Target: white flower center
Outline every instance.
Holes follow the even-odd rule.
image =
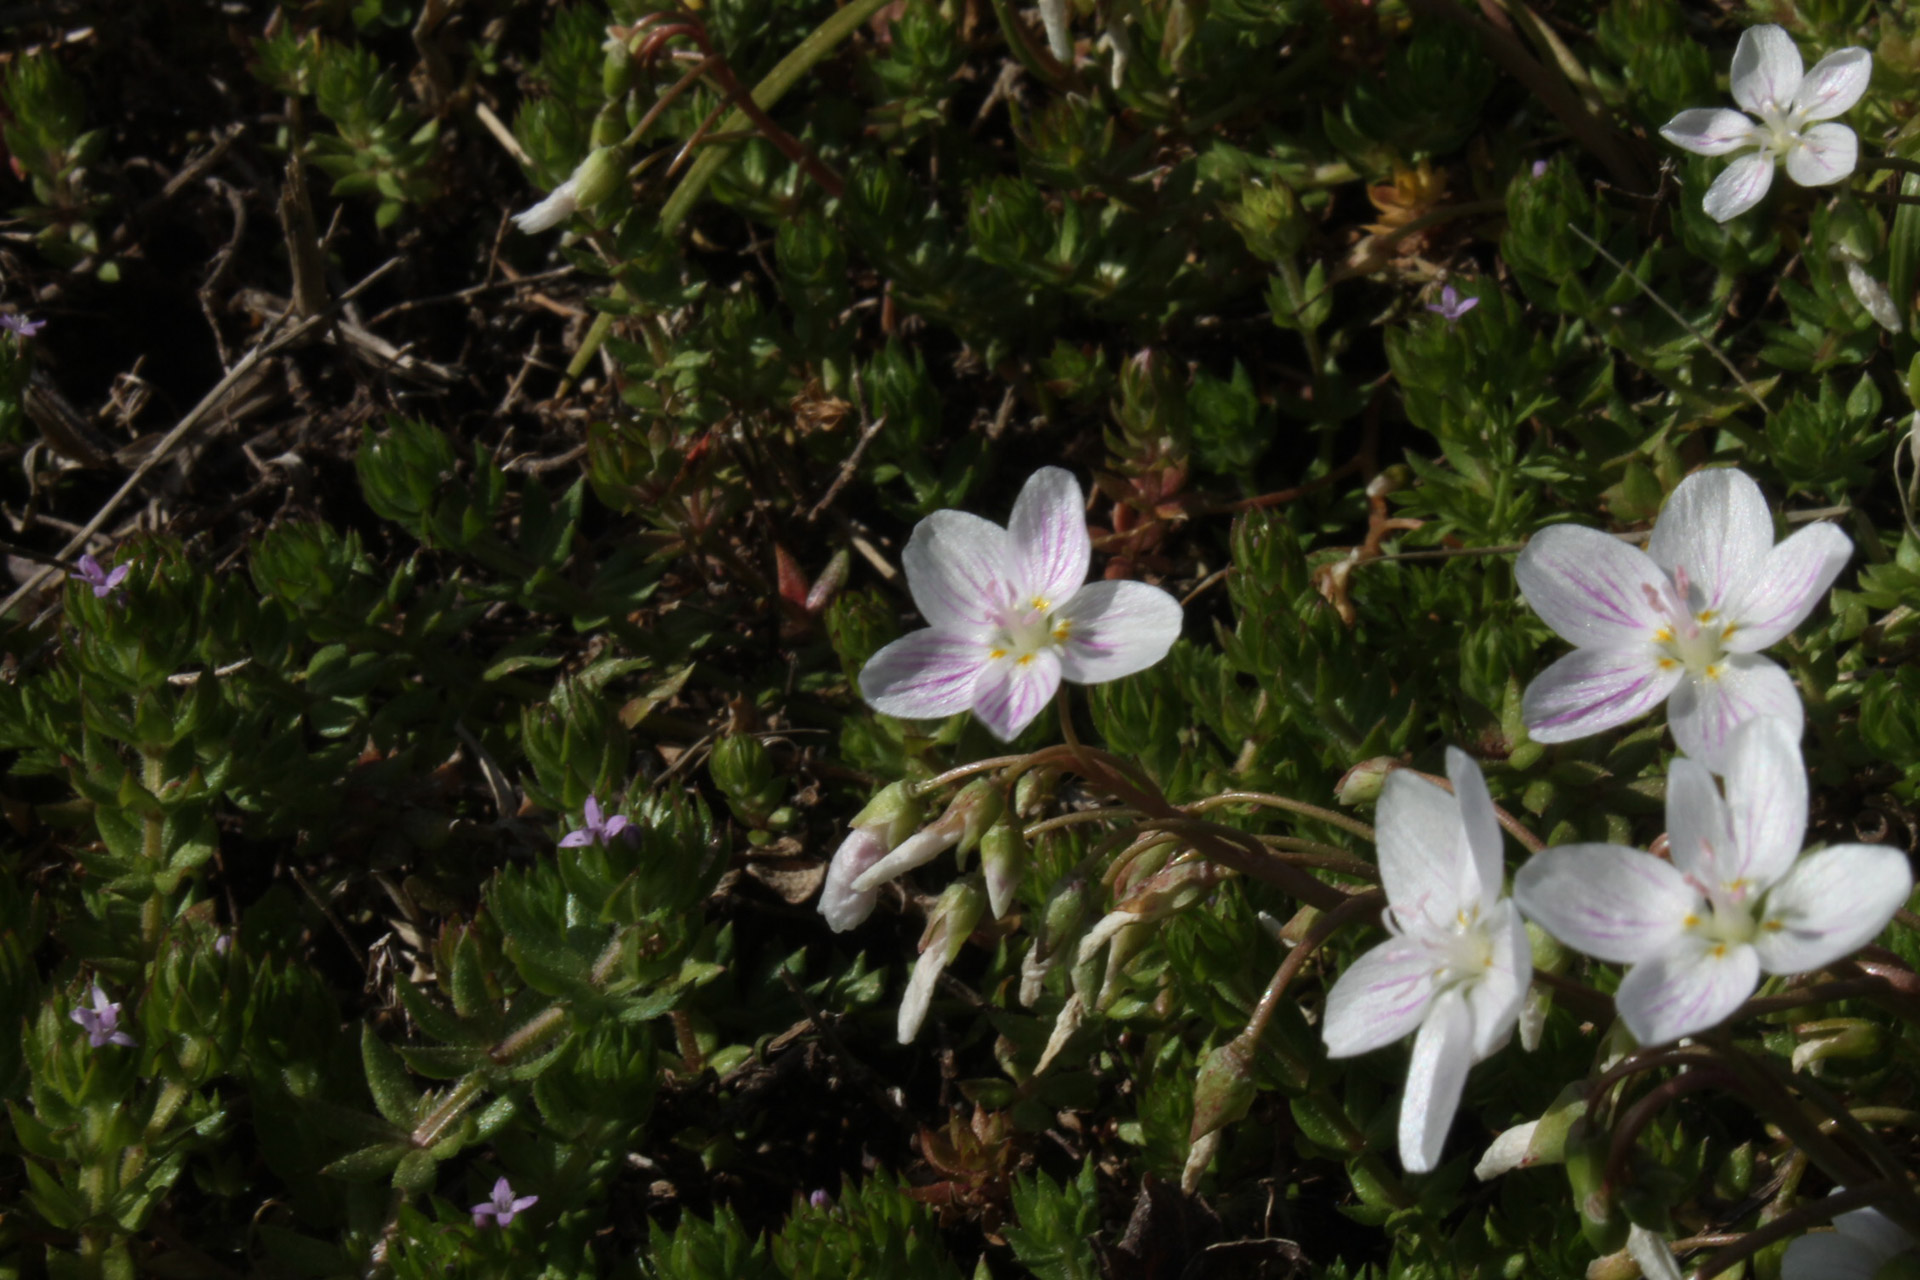
[[[989,658],[993,660],[1007,658],[1026,666],[1041,650],[1064,644],[1071,633],[1070,620],[1056,611],[1054,602],[1035,595],[1023,608],[1010,608],[1004,611],[989,637]]]
[[[1718,678],[1725,669],[1726,643],[1738,627],[1714,609],[1694,610],[1691,604],[1688,577],[1684,568],[1676,568],[1672,581],[1664,595],[1652,586],[1646,588],[1647,596],[1656,609],[1666,614],[1668,621],[1654,632],[1653,639],[1662,656],[1657,660],[1663,670],[1681,668],[1698,677]]]
[[[1387,915],[1393,932],[1412,934],[1425,945],[1435,960],[1433,978],[1435,993],[1474,984],[1483,978],[1494,963],[1494,942],[1477,904],[1459,910],[1451,920],[1436,919],[1422,908],[1403,914],[1397,907]]]

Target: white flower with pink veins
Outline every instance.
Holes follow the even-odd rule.
[[[1624,725],[1671,698],[1670,723],[1678,748],[1715,772],[1722,772],[1727,742],[1736,728],[1759,715],[1782,719],[1797,742],[1805,714],[1788,673],[1758,652],[1782,640],[1815,608],[1852,553],[1851,541],[1833,524],[1817,523],[1774,545],[1772,517],[1756,484],[1739,470],[1717,469],[1691,474],[1671,494],[1644,552],[1601,531],[1577,526],[1552,526],[1534,536],[1514,568],[1523,595],[1545,623],[1577,648],[1548,667],[1524,690],[1522,712],[1530,737],[1543,744],[1570,741]]]
[[[1759,121],[1725,107],[1682,110],[1659,132],[1670,142],[1696,154],[1712,156],[1743,152],[1719,175],[1704,197],[1703,211],[1723,223],[1756,206],[1770,187],[1776,163],[1784,161],[1789,178],[1800,186],[1815,187],[1837,184],[1854,172],[1859,144],[1853,129],[1830,121],[1853,107],[1865,93],[1871,76],[1871,55],[1864,48],[1850,47],[1831,53],[1806,74],[1797,46],[1782,27],[1762,24],[1745,30],[1737,44],[1729,83],[1736,102]]]
[[[1062,680],[1097,684],[1135,673],[1162,659],[1180,633],[1182,611],[1178,602],[1162,589],[1132,581],[1086,582],[1092,554],[1080,486],[1066,470],[1046,466],[1031,475],[1015,501],[1008,528],[956,509],[935,512],[918,523],[902,555],[909,591],[929,626],[888,644],[860,672],[860,691],[871,706],[886,715],[912,719],[937,719],[969,710],[1001,741],[1013,740],[1047,706]]]

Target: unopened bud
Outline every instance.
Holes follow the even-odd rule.
[[[905,840],[923,821],[925,806],[908,782],[895,782],[881,789],[852,820],[853,827],[875,832],[884,840],[889,850]]]
[[[1336,785],[1335,796],[1340,803],[1351,807],[1374,802],[1379,795],[1386,776],[1398,766],[1396,758],[1382,756],[1363,761],[1349,769]]]
[[[964,880],[951,883],[936,903],[920,943],[921,951],[899,1009],[897,1031],[899,1044],[911,1043],[924,1019],[938,975],[959,953],[984,911],[986,903],[985,895],[974,881]]]
[[[1837,1018],[1799,1024],[1793,1030],[1800,1039],[1791,1052],[1791,1066],[1796,1072],[1829,1058],[1862,1059],[1878,1056],[1882,1048],[1881,1032],[1874,1023],[1858,1018]]]
[[[1247,1114],[1255,1094],[1252,1066],[1252,1048],[1243,1037],[1237,1037],[1211,1051],[1196,1075],[1193,1117],[1189,1138],[1190,1143],[1198,1143],[1201,1139],[1242,1118]]]
[[[815,580],[805,597],[804,608],[809,615],[818,615],[829,603],[846,581],[850,567],[850,553],[843,548],[834,555]]]
[[[1044,1072],[1083,1022],[1086,1011],[1086,1004],[1081,995],[1077,992],[1070,994],[1056,1018],[1049,1040],[1035,1069],[1036,1076]]]
[[[991,912],[995,920],[1002,918],[1011,904],[1014,893],[1026,876],[1030,860],[1030,852],[1018,824],[1003,820],[990,827],[981,839],[981,860]]]
[[[858,891],[867,891],[931,860],[947,849],[958,846],[964,849],[977,842],[1000,808],[997,790],[980,780],[961,790],[938,820],[900,842],[887,857],[856,879],[853,886]]]
[[[981,777],[963,787],[950,804],[942,820],[957,819],[961,826],[957,849],[960,854],[968,853],[979,844],[987,829],[999,821],[1005,810],[1004,790],[990,779]]]
[[[1583,1115],[1569,1130],[1565,1146],[1566,1165],[1575,1208],[1580,1215],[1582,1232],[1591,1248],[1601,1255],[1613,1254],[1625,1248],[1628,1226],[1625,1217],[1618,1212],[1606,1183],[1606,1169],[1610,1153],[1611,1136],[1606,1130],[1595,1127]]]
[[[1181,1187],[1184,1194],[1193,1195],[1198,1187],[1201,1176],[1216,1154],[1221,1142],[1221,1133],[1215,1130],[1191,1142],[1188,1156],[1182,1174]]]
[[[617,99],[623,96],[632,88],[634,61],[628,40],[611,37],[603,46],[602,85],[604,95],[609,99]]]
[[[1013,809],[1017,816],[1024,818],[1036,818],[1050,802],[1060,773],[1057,769],[1043,766],[1022,772],[1015,784]]]
[[[606,201],[625,185],[628,166],[624,150],[612,145],[600,145],[576,169],[571,179],[574,202],[578,208],[592,208]]]

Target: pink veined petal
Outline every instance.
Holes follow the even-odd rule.
[[[1013,580],[1018,571],[1009,534],[998,525],[968,512],[942,509],[919,521],[901,555],[910,591],[920,613],[934,628],[951,632],[984,633],[998,624],[1017,598],[1020,584]]]
[[[1787,672],[1767,658],[1752,654],[1731,654],[1715,665],[1716,676],[1698,676],[1688,673],[1679,681],[1669,707],[1669,723],[1678,749],[1716,773],[1725,773],[1728,744],[1735,730],[1749,720],[1767,715],[1782,720],[1795,741],[1803,729],[1804,713],[1799,694]]]
[[[1724,108],[1704,109],[1683,110],[1659,130],[1661,135],[1673,144],[1693,153],[1712,156],[1725,154],[1759,143],[1760,131],[1748,117],[1738,112]]]
[[[1767,24],[1749,28],[1740,36],[1732,62],[1730,84],[1732,95],[1740,106],[1755,114],[1785,111],[1802,85],[1804,64],[1798,49],[1786,31],[1778,25]]]
[[[885,857],[888,851],[884,840],[875,832],[855,828],[843,841],[830,862],[820,893],[817,906],[832,932],[844,932],[862,923],[870,916],[878,901],[878,889],[861,892],[854,889],[853,881]]]
[[[1477,762],[1458,748],[1449,747],[1445,754],[1448,777],[1453,786],[1459,820],[1465,837],[1467,856],[1463,869],[1472,873],[1475,884],[1461,895],[1467,898],[1477,898],[1483,910],[1491,910],[1499,897],[1504,878],[1504,862],[1502,836],[1491,798]]]
[[[1521,916],[1510,899],[1496,903],[1481,922],[1493,947],[1488,967],[1478,982],[1463,985],[1472,1019],[1472,1048],[1474,1061],[1483,1061],[1506,1043],[1521,1011],[1532,972],[1531,947]]]
[[[1733,627],[1722,643],[1733,652],[1755,652],[1773,645],[1793,631],[1822,601],[1833,582],[1852,556],[1852,541],[1835,525],[1819,522],[1801,530],[1774,547],[1765,556],[1743,594],[1727,601],[1727,620]]]
[[[1872,61],[1870,53],[1863,47],[1847,47],[1827,55],[1807,73],[1793,96],[1790,109],[1802,122],[1831,120],[1853,107],[1865,93],[1871,77]]]
[[[1737,879],[1740,857],[1731,832],[1727,807],[1710,771],[1696,760],[1682,757],[1672,761],[1667,779],[1666,812],[1672,864],[1684,875],[1711,890],[1725,882]]]
[[[1067,634],[1057,647],[1062,671],[1066,679],[1081,684],[1102,683],[1144,670],[1162,659],[1180,634],[1184,614],[1177,600],[1167,592],[1147,584],[1130,581],[1100,581],[1083,586],[1051,617],[1057,632],[1064,626]]]
[[[1794,182],[1804,187],[1828,186],[1844,181],[1855,169],[1858,153],[1858,139],[1851,127],[1836,123],[1823,123],[1804,130],[1785,155],[1787,173]]]
[[[1399,1145],[1403,1166],[1411,1173],[1429,1172],[1437,1165],[1472,1063],[1471,1016],[1457,988],[1438,995],[1416,1037],[1399,1119]]]
[[[1835,1232],[1820,1232],[1798,1237],[1789,1245],[1781,1263],[1781,1280],[1873,1280],[1878,1269],[1891,1255],[1883,1254],[1864,1243]]]
[[[1760,974],[1759,956],[1752,946],[1717,942],[1689,932],[1678,939],[1672,949],[1633,966],[1623,978],[1615,996],[1616,1007],[1628,1028],[1643,1046],[1651,1047],[1712,1028],[1729,1016],[1756,989]]]
[[[1669,576],[1684,568],[1689,580],[1690,604],[1695,611],[1722,611],[1730,601],[1741,600],[1773,547],[1773,520],[1758,486],[1742,472],[1726,467],[1695,472],[1682,480],[1667,500],[1650,538],[1647,553]]]
[[[1552,847],[1534,856],[1516,873],[1513,896],[1522,913],[1563,943],[1590,956],[1616,964],[1646,961],[1672,948],[1684,932],[1688,918],[1700,907],[1700,896],[1677,868],[1644,852],[1603,844],[1577,844]]]
[[[1369,1052],[1400,1040],[1420,1025],[1435,995],[1435,972],[1441,963],[1431,949],[1412,939],[1395,937],[1363,954],[1345,969],[1326,997],[1322,1031],[1329,1058],[1346,1058]]]
[[[1852,844],[1836,846],[1804,857],[1768,893],[1754,946],[1767,972],[1784,975],[1811,971],[1840,960],[1875,938],[1912,893],[1912,873],[1905,854],[1889,847]]]
[[[1059,687],[1063,667],[1056,651],[1043,649],[1021,658],[1002,658],[991,661],[979,678],[972,709],[979,722],[1002,742],[1011,742],[1045,709]]]
[[[864,700],[883,714],[911,719],[935,719],[958,713],[972,706],[977,682],[989,664],[989,648],[986,639],[935,629],[922,629],[894,641],[872,657],[860,672],[859,683]]]
[[[851,887],[854,892],[867,893],[912,869],[930,861],[958,843],[964,830],[963,824],[937,822],[908,837],[882,858],[852,875]]]
[[[1383,785],[1376,813],[1377,857],[1387,898],[1398,919],[1408,923],[1424,920],[1450,930],[1458,912],[1481,902],[1458,800],[1437,785],[1408,771],[1390,773]]]
[[[1775,165],[1774,157],[1769,150],[1763,150],[1737,156],[1710,186],[1703,198],[1702,207],[1704,212],[1715,221],[1724,223],[1750,210],[1762,200],[1771,186]]]
[[[1042,609],[1058,606],[1085,583],[1090,563],[1091,549],[1081,488],[1070,473],[1058,467],[1043,467],[1027,480],[1013,506],[1008,529],[1021,587],[1026,594],[1021,604]]]
[[[1663,667],[1660,652],[1647,642],[1628,648],[1582,648],[1564,656],[1534,678],[1523,693],[1522,714],[1530,736],[1537,742],[1554,743],[1572,741],[1622,725],[1643,716],[1666,699],[1681,678],[1679,666]]]
[[[1775,883],[1790,870],[1803,847],[1808,811],[1808,781],[1797,739],[1777,718],[1764,717],[1750,722],[1735,734],[1729,748],[1725,778],[1728,813],[1739,865],[1726,868],[1734,878],[1743,879],[1757,891]]]
[[[1555,633],[1577,646],[1618,647],[1643,643],[1668,620],[1663,606],[1656,603],[1667,590],[1667,577],[1646,553],[1601,531],[1578,526],[1552,526],[1537,533],[1517,557],[1515,577],[1530,606]]]

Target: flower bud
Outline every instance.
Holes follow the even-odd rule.
[[[881,789],[850,823],[851,830],[831,860],[818,902],[818,909],[834,932],[843,932],[865,922],[878,902],[878,887],[862,891],[855,888],[854,880],[878,863],[919,824],[924,807],[907,782],[896,782]]]
[[[1568,1131],[1565,1147],[1566,1163],[1575,1208],[1580,1215],[1582,1232],[1590,1246],[1600,1255],[1612,1254],[1624,1248],[1628,1231],[1628,1221],[1618,1211],[1606,1183],[1606,1168],[1610,1152],[1611,1136],[1606,1130],[1594,1127],[1583,1115]]]
[[[1190,1143],[1189,1153],[1182,1173],[1181,1188],[1183,1193],[1190,1196],[1197,1190],[1201,1176],[1218,1151],[1221,1141],[1221,1134],[1217,1129]]]
[[[1254,255],[1271,264],[1292,258],[1304,244],[1311,226],[1291,188],[1276,178],[1264,181],[1243,183],[1239,200],[1222,207],[1222,211]]]
[[[1057,769],[1050,767],[1040,767],[1022,772],[1015,784],[1013,810],[1021,818],[1035,818],[1050,804],[1060,774]]]
[[[976,881],[969,879],[951,883],[934,905],[920,943],[921,952],[899,1010],[897,1029],[899,1044],[911,1043],[924,1019],[939,973],[956,957],[984,913],[987,898]]]
[[[625,95],[633,86],[634,60],[629,42],[625,39],[611,38],[602,45],[605,53],[602,66],[602,87],[604,95],[609,99],[617,99]]]
[[[1004,916],[1015,891],[1026,875],[1030,861],[1030,852],[1018,824],[1003,820],[990,827],[981,838],[981,859],[992,916],[997,920]]]
[[[1373,802],[1379,795],[1386,776],[1397,767],[1398,761],[1393,757],[1382,756],[1363,761],[1349,769],[1336,785],[1335,794],[1339,802],[1350,807]]]
[[[628,166],[624,150],[612,145],[600,145],[578,166],[569,181],[573,184],[575,204],[580,208],[592,208],[606,201],[625,185]]]
[[[962,826],[956,851],[962,854],[969,852],[979,844],[987,829],[999,821],[1006,809],[1002,788],[990,779],[981,777],[963,787],[950,804],[942,819],[957,818]]]
[[[1800,1024],[1793,1029],[1800,1039],[1791,1052],[1791,1068],[1797,1072],[1830,1058],[1863,1059],[1876,1057],[1882,1049],[1881,1032],[1874,1023],[1858,1018],[1835,1018]]]
[[[1034,1072],[1036,1076],[1043,1073],[1083,1023],[1086,1011],[1086,1004],[1079,992],[1071,993],[1057,1016],[1047,1044]]]
[[[850,567],[850,554],[844,547],[834,555],[812,584],[805,598],[804,609],[810,615],[817,615],[827,606],[846,580]]]
[[[923,821],[925,805],[909,783],[900,780],[882,788],[852,820],[851,826],[879,833],[890,850],[902,842]]]
[[[1237,1037],[1211,1051],[1196,1075],[1193,1116],[1189,1141],[1194,1143],[1245,1117],[1256,1094],[1252,1070],[1252,1046],[1242,1037]]]

